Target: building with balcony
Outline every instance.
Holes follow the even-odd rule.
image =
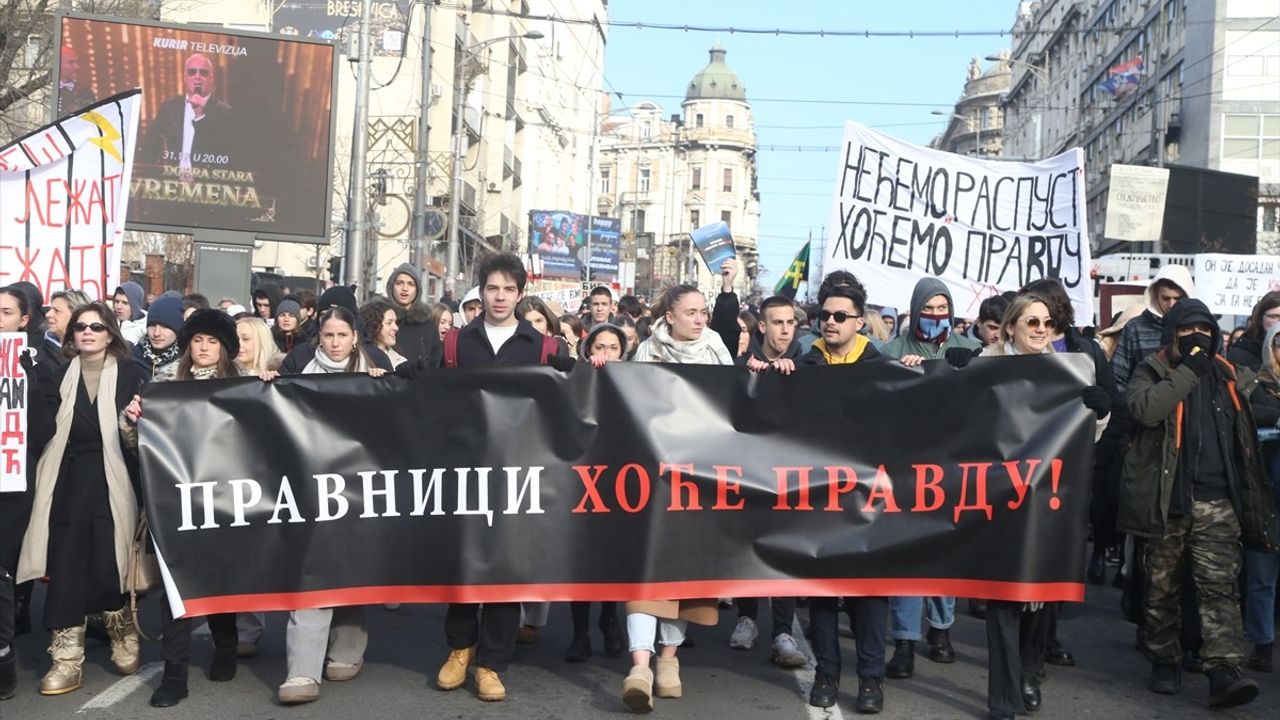
[[[600,151],[597,165],[595,213],[620,219],[627,242],[634,242],[636,269],[635,292],[651,297],[662,288],[685,282],[695,283],[706,293],[718,292],[720,284],[698,257],[688,234],[695,228],[723,220],[730,226],[739,259],[740,271],[736,289],[742,298],[751,293],[757,272],[759,208],[754,122],[743,81],[726,63],[727,50],[718,43],[709,50],[710,60],[688,83],[680,112],[666,116],[662,107],[652,101],[639,102],[628,111],[608,115],[600,129]]]
[[[1006,128],[1003,153],[1008,156],[1046,157],[1076,145],[1085,149],[1088,193],[1088,219],[1096,250],[1109,251],[1114,244],[1102,236],[1111,164],[1163,165],[1174,164],[1255,176],[1259,181],[1258,252],[1280,252],[1277,218],[1280,213],[1280,24],[1274,0],[1046,0],[1020,3],[1013,30],[1012,81],[1004,102]],[[1113,93],[1102,86],[1112,68],[1140,58],[1144,67],[1137,84]]]
[[[963,155],[982,156],[993,156],[1001,154],[1004,130],[1001,102],[1004,93],[1008,91],[1011,72],[1009,62],[998,62],[988,65],[984,71],[981,59],[974,57],[970,64],[964,89],[953,110],[944,132],[931,142],[932,147]],[[1008,51],[1002,51],[1000,57],[1007,57]]]

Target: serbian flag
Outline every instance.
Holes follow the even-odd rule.
[[[1109,68],[1107,79],[1100,83],[1100,86],[1114,97],[1119,97],[1137,88],[1145,71],[1145,65],[1141,57],[1137,57],[1129,61]]]
[[[124,233],[135,140],[138,128],[141,90],[134,89],[97,102],[0,148],[0,206],[7,209],[0,216],[0,286],[22,281],[31,282],[41,291],[46,305],[54,292],[71,288],[83,290],[90,298],[108,297],[119,282],[121,241]]]
[[[794,300],[802,282],[807,282],[809,264],[810,242],[806,242],[793,260],[788,269],[779,280],[774,290],[774,294],[785,296]]]

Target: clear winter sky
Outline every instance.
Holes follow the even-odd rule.
[[[718,40],[728,51],[726,62],[742,78],[757,128],[759,186],[761,198],[760,239],[761,286],[768,292],[812,230],[816,246],[821,228],[828,222],[843,122],[850,118],[922,145],[944,130],[948,118],[931,115],[931,110],[950,112],[962,91],[971,57],[992,55],[1011,44],[1006,32],[1013,26],[1018,0],[737,0],[613,0],[608,7],[610,20],[671,23],[721,27],[895,31],[1006,31],[1005,37],[915,38],[901,37],[831,38],[672,31],[611,26],[605,52],[605,90],[623,93],[622,101],[611,99],[615,110],[651,99],[669,116],[678,112],[689,80],[709,61],[708,50]],[[772,99],[841,101],[845,104],[781,102]],[[794,146],[828,146],[831,151],[796,151]],[[894,106],[883,103],[923,103],[929,106]]]

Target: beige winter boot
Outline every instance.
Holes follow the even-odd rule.
[[[54,664],[41,681],[40,693],[44,695],[58,695],[72,692],[82,686],[82,670],[84,655],[85,625],[78,627],[55,629],[52,634],[51,644],[48,649]]]
[[[677,657],[668,658],[658,657],[656,661],[655,686],[655,696],[666,698],[678,698],[682,696],[682,686],[679,674],[679,662]]]
[[[653,672],[648,666],[637,665],[632,667],[623,684],[623,701],[632,711],[644,713],[651,712],[654,708],[652,693],[654,678]]]
[[[138,634],[130,607],[126,604],[122,609],[115,611],[106,611],[101,613],[101,617],[111,641],[111,660],[121,675],[132,675],[140,668],[140,646]]]

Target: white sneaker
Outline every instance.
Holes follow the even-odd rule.
[[[733,649],[750,650],[753,646],[755,641],[758,636],[758,629],[755,621],[746,616],[740,618],[729,640],[729,647]]]
[[[278,699],[281,704],[290,705],[311,702],[319,698],[319,682],[311,677],[289,677],[278,689]]]
[[[803,667],[807,664],[808,660],[805,654],[801,651],[791,634],[783,633],[774,638],[773,642],[772,661],[782,667],[789,668]]]

